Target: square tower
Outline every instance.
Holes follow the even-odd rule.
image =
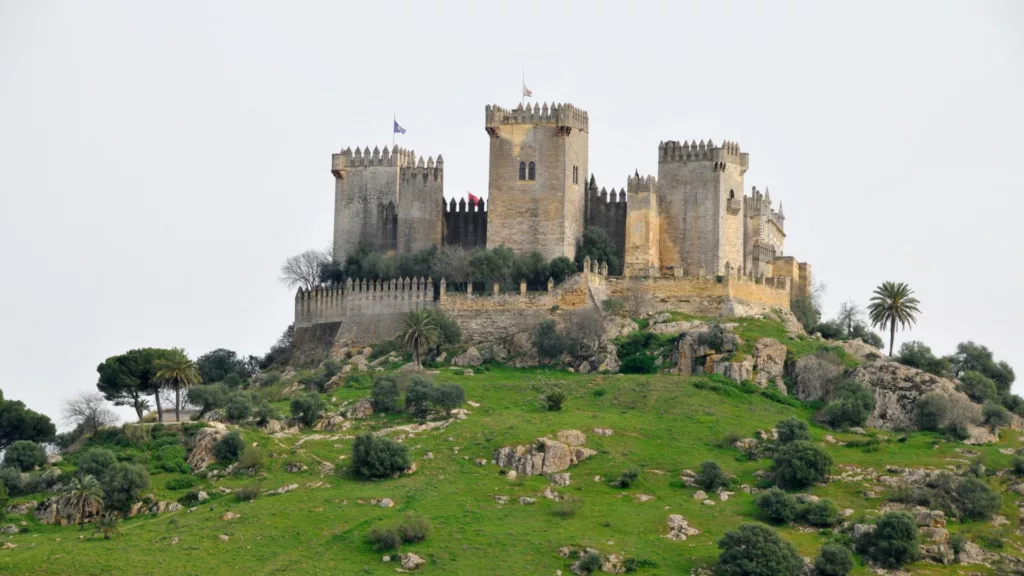
[[[660,255],[662,269],[676,275],[698,275],[702,269],[707,276],[724,274],[728,262],[733,270],[744,264],[743,177],[748,167],[749,155],[741,152],[738,144],[726,142],[718,148],[710,141],[693,142],[663,141],[659,146],[658,205],[660,219]]]
[[[586,112],[569,104],[535,105],[531,108],[520,106],[512,110],[491,106],[485,106],[486,128],[490,141],[487,247],[503,245],[519,253],[538,251],[547,259],[562,256],[574,258],[577,243],[584,229],[584,206],[586,182],[588,171],[588,117]]]
[[[627,185],[628,190],[625,231],[625,250],[623,274],[627,276],[659,276],[660,255],[659,222],[656,180],[654,176],[640,177],[638,174],[629,178]]]

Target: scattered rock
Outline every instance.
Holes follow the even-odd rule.
[[[552,490],[549,486],[544,489],[542,496],[547,499],[557,501],[561,499],[561,496],[556,492]]]
[[[402,567],[407,570],[415,570],[426,563],[420,556],[413,553],[407,553],[400,556],[400,558]]]
[[[469,349],[453,358],[451,362],[452,366],[457,366],[465,368],[478,366],[483,363],[483,358],[476,347],[470,347]]]
[[[394,501],[388,498],[382,498],[378,500],[371,500],[371,503],[375,504],[380,507],[385,508],[390,508],[394,506]]]
[[[476,458],[475,461],[476,465],[480,466],[484,466],[489,462],[485,459],[481,458]]]
[[[9,534],[16,534],[19,532],[19,528],[13,524],[9,524],[0,528],[0,533]]]
[[[924,542],[939,544],[943,544],[949,541],[949,533],[947,529],[943,528],[924,527],[919,529],[919,532]]]
[[[240,516],[242,515],[229,511],[227,512],[221,516],[221,520],[224,521],[228,521],[242,517]]]
[[[21,504],[8,506],[6,512],[13,515],[25,515],[33,511],[37,508],[38,504],[36,501],[30,501]]]
[[[734,493],[735,492],[723,491],[725,490],[718,492],[720,500],[721,501],[727,501]]]
[[[517,472],[514,470],[509,470],[506,475],[506,477],[510,480],[515,480],[517,476]]]
[[[874,360],[884,357],[884,353],[878,349],[865,343],[859,338],[843,341],[840,344],[846,353],[862,361]]]
[[[957,557],[958,561],[962,564],[982,564],[987,562],[995,556],[995,555],[986,551],[976,544],[968,541],[964,543]]]
[[[570,466],[593,455],[596,451],[581,447],[572,447],[564,443],[548,438],[539,438],[534,445],[506,447],[501,448],[496,451],[493,459],[496,464],[504,468],[511,468],[518,473],[526,475],[537,475],[561,472]]]
[[[528,505],[533,504],[537,501],[536,500],[535,498],[527,497],[523,496],[525,497],[520,497],[518,500],[521,505]]]
[[[568,486],[570,483],[570,473],[560,473],[556,474],[553,474],[549,477],[552,483],[558,486]]]
[[[197,503],[198,502],[203,502],[209,499],[209,495],[204,491],[199,491],[196,496]]]
[[[14,549],[18,546],[12,542],[8,541],[3,544],[3,546],[0,546],[0,549],[6,550],[10,549]]]
[[[586,443],[586,435],[577,430],[562,430],[557,433],[556,437],[558,441],[570,446],[581,446]]]
[[[387,555],[386,555],[382,557],[382,562],[384,562],[386,563],[391,561],[391,557]]]
[[[329,415],[320,419],[314,424],[313,429],[320,431],[341,431],[349,429],[351,426],[351,422],[347,421],[343,416],[335,414],[337,415]]]
[[[702,490],[697,490],[693,495],[693,499],[702,501],[707,499],[707,494]]]
[[[433,456],[432,452],[427,452],[423,457],[424,460],[429,460],[434,458],[434,454]]]
[[[362,398],[346,410],[346,416],[351,419],[364,419],[373,415],[373,407],[371,401],[366,398]]]
[[[503,495],[492,495],[493,498],[498,504],[503,505],[508,503],[508,497]]]
[[[594,428],[592,432],[596,435],[601,436],[609,436],[613,435],[613,430],[609,428]]]
[[[292,490],[298,488],[298,484],[289,484],[273,490],[269,490],[264,492],[265,495],[274,495],[283,494]]]
[[[637,501],[642,502],[647,502],[655,499],[655,497],[651,495],[645,494],[638,494],[634,495],[634,497]]]
[[[703,505],[710,506],[714,506],[715,504],[714,500],[706,499],[702,502]]]
[[[224,542],[226,542],[230,539],[228,535],[221,534],[220,536],[219,534],[219,539]]]
[[[673,514],[668,517],[667,524],[668,522],[669,531],[666,537],[671,540],[678,541],[686,540],[687,537],[696,535],[700,533],[698,529],[690,527],[682,515]]]

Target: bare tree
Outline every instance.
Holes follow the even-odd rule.
[[[456,245],[446,245],[436,253],[434,265],[435,273],[440,277],[445,279],[449,287],[454,290],[463,288],[469,277],[470,272],[469,259],[469,253],[465,251],[463,247]]]
[[[568,337],[571,344],[571,352],[578,357],[590,357],[597,353],[605,342],[605,329],[602,314],[595,308],[587,308],[572,313],[568,318],[565,333]]]
[[[855,301],[851,299],[841,304],[835,320],[842,326],[845,327],[848,338],[853,332],[854,326],[860,323],[863,316],[863,311]]]
[[[118,420],[117,415],[109,408],[103,395],[98,392],[81,392],[76,395],[63,401],[61,410],[63,419],[66,424],[75,428],[80,428],[85,434],[94,435],[100,428],[116,424]]]
[[[625,297],[626,309],[630,317],[635,318],[640,317],[649,312],[652,304],[652,297],[651,292],[643,281],[634,279],[629,281],[626,287]]]
[[[332,262],[330,250],[318,250],[312,249],[287,258],[281,268],[281,274],[280,281],[286,285],[289,289],[293,289],[297,286],[301,286],[308,290],[320,283],[321,270]]]

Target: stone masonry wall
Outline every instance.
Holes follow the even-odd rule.
[[[397,248],[399,252],[410,253],[441,245],[444,197],[443,196],[443,165],[435,165],[431,157],[423,167],[401,168],[398,207],[398,239]]]
[[[378,205],[385,205],[392,201],[397,208],[399,202],[398,193],[399,167],[394,166],[369,166],[346,170],[342,177],[336,177],[335,184],[334,244],[334,260],[344,262],[346,257],[356,251],[362,242],[371,242],[382,232],[377,224]]]

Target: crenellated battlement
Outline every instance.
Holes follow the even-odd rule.
[[[716,146],[709,138],[706,142],[703,140],[690,142],[664,141],[659,144],[659,163],[709,161],[718,164],[735,164],[740,166],[742,171],[746,171],[749,163],[749,154],[741,151],[738,143],[728,141],[724,141],[721,146]]]
[[[771,222],[775,223],[780,230],[784,230],[784,223],[785,217],[783,213],[781,203],[778,212],[773,208],[769,190],[766,188],[764,193],[760,192],[756,187],[752,187],[751,196],[744,195],[743,199],[745,211],[748,217],[762,217]]]
[[[431,155],[425,162],[421,155],[414,165],[400,167],[400,174],[403,180],[409,180],[417,177],[421,177],[425,180],[432,178],[434,181],[443,180],[443,170],[444,164],[443,157],[439,154],[436,163]]]
[[[652,175],[642,177],[637,174],[628,178],[627,187],[628,193],[631,195],[635,193],[656,193],[656,177]]]
[[[515,124],[534,125],[544,124],[575,129],[585,132],[589,132],[589,120],[587,112],[571,104],[562,103],[542,104],[535,104],[531,107],[520,105],[513,109],[506,109],[496,105],[485,105],[485,126],[488,132],[492,133],[502,126]]]
[[[338,153],[332,154],[332,173],[339,179],[345,171],[352,168],[369,167],[396,167],[404,169],[420,168],[425,169],[443,169],[443,157],[439,154],[436,161],[430,156],[426,160],[421,156],[417,156],[414,150],[409,150],[395,146],[389,150],[386,146],[382,149],[376,146],[372,151],[368,147],[360,148],[346,148]]]
[[[592,194],[593,198],[593,202],[603,204],[613,204],[620,203],[625,204],[627,201],[627,196],[626,189],[620,189],[617,193],[613,187],[610,191],[603,187],[599,190],[594,189]]]
[[[444,211],[447,213],[465,213],[486,212],[486,204],[485,200],[481,198],[476,204],[467,203],[465,198],[461,199],[457,202],[453,197],[448,203],[444,203]]]
[[[433,301],[433,282],[431,278],[406,278],[387,281],[363,279],[355,281],[350,278],[343,284],[320,285],[309,289],[299,288],[295,298],[295,326],[307,326],[320,323],[341,321],[346,314],[360,310],[367,302],[384,301],[419,303]]]

